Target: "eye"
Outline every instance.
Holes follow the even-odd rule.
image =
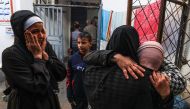
[[[33,29],[35,30],[31,30],[32,35],[33,34],[36,34],[40,31],[37,29]]]

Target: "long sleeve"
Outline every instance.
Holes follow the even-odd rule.
[[[48,70],[49,68],[52,72],[52,73],[54,76],[57,82],[60,81],[62,81],[66,76],[66,70],[65,66],[57,57],[55,53],[52,48],[52,46],[48,43],[46,48],[48,48],[46,50],[49,56],[49,61],[48,59],[47,64]]]
[[[114,62],[111,62],[111,59],[113,55],[115,52],[112,50],[96,50],[98,51],[93,51],[86,54],[83,59],[85,63],[87,63],[89,65],[103,65],[104,66],[112,64]]]
[[[173,109],[174,101],[174,97],[172,92],[169,96],[170,97],[168,97],[164,100],[162,99],[160,95],[156,92],[155,91],[153,95],[152,99],[153,97],[154,109]]]
[[[2,69],[5,74],[8,81],[11,86],[11,87],[23,90],[31,93],[40,94],[45,94],[47,91],[49,87],[49,82],[50,78],[48,70],[46,67],[45,61],[41,60],[36,60],[32,63],[31,64],[27,62],[28,61],[24,59],[22,55],[18,55],[20,54],[15,52],[17,51],[10,51],[7,50],[3,52],[2,57]]]
[[[67,75],[67,79],[66,83],[67,89],[67,97],[69,101],[71,98],[73,98],[73,94],[72,85],[72,79],[73,77],[71,65],[70,59],[68,62]]]
[[[162,104],[162,108],[160,109],[173,109],[174,102],[174,98],[173,94],[171,94],[168,99],[169,100],[164,101],[163,99]]]
[[[166,59],[165,59],[162,65],[161,64],[161,69],[160,69],[162,73],[165,73],[170,79],[170,86],[173,93],[175,95],[182,93],[185,89],[186,87],[186,81],[185,79],[181,74],[178,67],[176,66],[171,62]]]

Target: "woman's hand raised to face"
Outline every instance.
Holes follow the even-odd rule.
[[[136,64],[133,60],[128,57],[122,56],[121,54],[117,54],[113,56],[114,58],[114,60],[117,64],[122,70],[126,79],[127,79],[129,78],[128,73],[136,79],[138,79],[138,78],[137,74],[141,76],[141,77],[145,77],[144,76],[143,72],[145,71],[142,67]]]
[[[46,47],[47,41],[46,31],[44,29],[45,32],[43,38],[43,40],[41,46],[41,47],[44,52]]]
[[[168,77],[163,74],[159,73],[161,72],[155,72],[155,70],[151,76],[150,74],[150,78],[151,82],[156,90],[160,95],[162,98],[163,99],[167,98],[170,94],[170,82],[168,78]]]
[[[26,30],[24,34],[25,36],[26,47],[28,48],[28,49],[33,55],[35,59],[42,59],[42,54],[43,50],[40,45],[38,41],[38,37],[37,36],[32,34],[30,31]]]

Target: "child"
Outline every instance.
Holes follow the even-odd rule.
[[[87,99],[84,91],[82,77],[82,73],[85,67],[85,64],[82,59],[84,55],[88,53],[89,52],[92,45],[92,40],[90,34],[86,32],[83,32],[79,34],[77,38],[77,42],[78,52],[74,53],[71,57],[68,62],[67,83],[67,96],[72,108],[73,109],[87,109],[88,105]]]

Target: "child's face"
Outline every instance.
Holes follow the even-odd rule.
[[[159,49],[153,48],[146,48],[144,49],[143,49],[139,55],[139,60],[140,64],[146,67],[156,71],[159,69],[162,63],[164,58],[161,52],[162,51],[157,50]]]
[[[83,55],[84,55],[89,52],[92,45],[90,41],[89,42],[88,38],[79,38],[81,37],[77,38],[77,44],[79,52]]]

